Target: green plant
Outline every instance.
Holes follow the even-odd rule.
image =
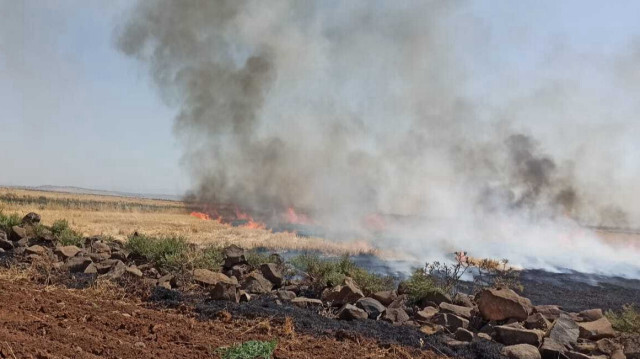
[[[73,246],[82,247],[83,245],[83,240],[81,235],[68,228],[63,230],[56,236],[58,243],[64,246],[75,245]]]
[[[271,263],[272,259],[270,255],[266,253],[257,251],[258,250],[250,250],[245,253],[245,257],[248,264],[254,268],[259,268],[262,264]]]
[[[191,267],[196,268],[208,269],[214,271],[218,271],[222,265],[224,261],[223,248],[215,246],[211,246],[201,249],[195,249],[190,251],[192,260],[191,261]]]
[[[277,345],[277,340],[267,341],[260,341],[252,340],[240,344],[229,347],[221,347],[216,350],[222,359],[251,359],[260,358],[267,359],[272,358],[273,353]]]
[[[441,295],[448,294],[446,288],[439,287],[435,279],[428,271],[426,267],[415,269],[411,276],[403,283],[410,300],[413,303],[418,303],[423,301],[426,299],[435,295]]]
[[[605,315],[609,320],[612,324],[613,328],[621,332],[631,333],[635,333],[640,334],[640,311],[633,304],[629,304],[623,306],[621,311],[617,312],[610,310],[605,311]]]
[[[155,262],[158,266],[175,269],[181,267],[187,260],[189,246],[185,239],[181,237],[166,236],[157,238],[140,234],[134,234],[127,239],[126,247],[132,254],[144,257],[149,260]]]
[[[57,220],[51,225],[51,230],[54,235],[58,235],[69,228],[69,226],[68,221],[64,219],[59,219],[61,220]]]
[[[327,286],[333,286],[341,284],[347,276],[352,278],[360,288],[366,295],[383,290],[389,290],[394,287],[395,279],[390,276],[385,276],[369,272],[363,268],[359,267],[346,255],[338,259],[324,259],[317,255],[305,253],[298,256],[290,260],[291,265],[296,269],[303,272],[311,281],[316,288],[323,288]]]
[[[5,232],[9,232],[13,226],[20,225],[22,221],[21,220],[20,216],[16,213],[14,213],[10,215],[5,215],[1,210],[0,213],[0,229],[4,230]]]

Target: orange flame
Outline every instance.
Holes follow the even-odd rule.
[[[293,207],[289,207],[286,214],[286,218],[289,223],[296,224],[311,224],[312,222],[308,216],[304,214],[297,214]]]
[[[191,216],[199,218],[203,220],[211,220],[211,218],[208,214],[200,212],[191,212],[190,214]]]
[[[247,220],[247,222],[243,226],[248,228],[255,229],[266,229],[266,225],[264,223],[256,221],[248,214],[241,211],[236,207],[235,210],[235,214],[237,219],[242,220]]]

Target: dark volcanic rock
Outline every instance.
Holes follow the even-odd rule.
[[[31,212],[29,213],[23,217],[22,222],[24,224],[37,224],[40,222],[41,218],[42,217],[38,214],[33,212]]]
[[[476,296],[476,301],[480,314],[487,320],[503,320],[512,318],[519,320],[526,320],[532,310],[532,306],[530,300],[520,296],[512,290],[508,289],[485,289]]]
[[[272,263],[267,263],[262,265],[261,265],[260,269],[264,277],[272,283],[276,287],[282,286],[283,278],[283,273],[276,264]]]
[[[521,329],[508,326],[496,326],[495,328],[497,335],[497,340],[502,343],[506,345],[527,344],[533,345],[537,347],[541,344],[544,332],[537,330]]]
[[[368,319],[368,313],[361,309],[353,305],[349,304],[346,304],[338,310],[337,317],[344,320],[364,319]]]
[[[372,298],[367,297],[359,299],[356,303],[356,306],[361,309],[367,312],[369,318],[374,320],[378,318],[385,310],[385,306],[378,301]]]
[[[230,269],[235,265],[240,264],[246,264],[245,251],[244,249],[240,247],[235,245],[227,246],[223,251],[225,261],[224,266],[225,268]]]
[[[579,331],[579,337],[588,339],[593,340],[597,340],[605,338],[611,338],[615,336],[615,332],[613,329],[611,324],[607,318],[603,317],[595,321],[578,323]]]
[[[382,313],[381,320],[386,321],[392,323],[402,323],[407,322],[410,318],[406,312],[402,309],[398,308],[388,308]]]
[[[371,296],[372,298],[377,300],[378,301],[382,304],[386,306],[390,305],[397,297],[397,293],[394,291],[382,291],[374,293]]]
[[[274,285],[258,272],[254,272],[249,274],[243,283],[241,288],[246,291],[250,293],[259,294],[269,293]]]
[[[449,313],[440,313],[433,316],[432,321],[435,324],[441,325],[446,328],[451,332],[455,332],[459,327],[467,329],[469,321],[465,319]]]
[[[579,336],[579,330],[578,326],[573,319],[568,316],[563,314],[553,323],[552,327],[547,335],[550,338],[556,343],[560,344],[566,348],[569,348],[577,343],[577,340]]]
[[[501,354],[511,359],[540,359],[541,357],[537,347],[531,345],[525,344],[520,344],[516,345],[507,346],[502,349]]]

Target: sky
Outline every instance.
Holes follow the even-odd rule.
[[[177,110],[163,103],[141,64],[127,57],[115,47],[114,33],[134,2],[119,0],[0,0],[0,185],[57,185],[145,193],[180,194],[189,188],[189,179],[181,163],[181,148],[173,134],[173,118]],[[535,126],[548,141],[562,141],[562,137],[578,135],[572,126],[557,127],[554,118],[561,115],[573,119],[579,126],[601,126],[603,116],[614,118],[628,116],[640,90],[633,82],[625,90],[625,100],[591,109],[585,99],[609,98],[618,101],[617,91],[622,91],[619,84],[603,78],[601,69],[624,61],[640,40],[639,1],[546,1],[468,0],[460,8],[460,20],[452,30],[451,40],[455,42],[470,79],[469,94],[488,104],[500,106],[509,101],[525,106],[523,97],[535,86],[563,74],[578,82],[581,90],[591,95],[580,97],[574,105],[540,110],[532,113],[545,115],[547,125]],[[622,157],[629,156],[626,176],[637,175],[638,145],[629,140],[616,150]],[[632,131],[619,135],[631,140],[640,133]],[[575,116],[575,108],[586,109],[585,115]],[[521,121],[538,121],[523,115]]]

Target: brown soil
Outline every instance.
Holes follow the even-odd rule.
[[[145,304],[132,299],[118,300],[113,289],[96,289],[78,290],[38,285],[25,279],[9,279],[0,277],[0,358],[217,358],[216,348],[250,340],[279,340],[274,358],[438,358],[434,353],[401,346],[382,346],[372,339],[342,335],[317,337],[296,333],[291,321],[282,318],[260,319],[231,318],[231,314],[210,320],[201,321],[196,319],[191,308],[163,309],[148,308]]]

